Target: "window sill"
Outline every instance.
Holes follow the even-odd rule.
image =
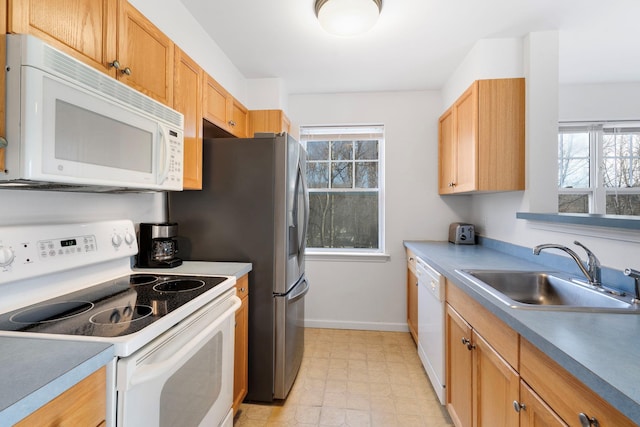
[[[385,253],[365,253],[343,252],[319,252],[307,251],[305,254],[305,259],[309,261],[328,261],[332,262],[336,261],[343,262],[388,262],[390,259],[390,255]]]
[[[532,228],[549,231],[570,233],[614,240],[633,242],[640,242],[640,217],[632,216],[603,215],[595,214],[569,214],[516,212],[516,218],[530,221]]]

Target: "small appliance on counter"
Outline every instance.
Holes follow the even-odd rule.
[[[177,241],[178,223],[140,223],[139,232],[139,251],[137,259],[137,267],[146,268],[172,268],[181,265],[183,261],[177,257],[178,249]]]
[[[462,244],[471,245],[475,244],[475,228],[473,224],[457,222],[450,224],[449,229],[449,236],[448,241],[455,244]]]

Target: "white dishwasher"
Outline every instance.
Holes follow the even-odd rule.
[[[435,392],[441,404],[445,405],[445,335],[444,331],[445,307],[445,293],[444,278],[434,269],[419,257],[416,257],[416,269],[418,281],[418,354],[429,377]]]

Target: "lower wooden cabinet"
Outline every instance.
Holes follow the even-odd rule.
[[[235,319],[236,323],[235,330],[234,378],[233,405],[234,416],[237,412],[240,405],[246,396],[248,391],[248,307],[249,299],[248,274],[237,279],[236,286],[236,295],[240,298],[242,303],[240,308],[236,312]]]
[[[418,344],[418,281],[416,273],[416,257],[411,250],[407,249],[407,320],[408,328],[415,343]]]
[[[518,425],[518,414],[510,403],[519,399],[519,375],[477,331],[472,328],[451,306],[447,304],[446,319],[446,326],[449,332],[446,345],[447,351],[447,408],[456,426],[482,426],[493,427]]]
[[[16,424],[15,427],[68,427],[85,426],[90,427],[104,425],[106,421],[106,368],[103,367],[54,399],[50,402]]]
[[[603,427],[629,427],[638,426],[545,354],[457,287],[447,281],[446,288],[447,301],[445,327],[446,331],[446,378],[447,390],[446,405],[453,422],[458,427],[552,427],[589,425]]]

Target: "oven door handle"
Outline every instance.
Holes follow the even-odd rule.
[[[184,358],[188,356],[192,351],[198,347],[201,343],[210,333],[216,329],[241,306],[241,301],[237,296],[233,296],[233,304],[213,322],[191,340],[189,345],[184,347],[169,358],[161,362],[146,365],[138,368],[134,374],[130,379],[129,383],[131,387],[148,381],[160,376],[169,371]]]

